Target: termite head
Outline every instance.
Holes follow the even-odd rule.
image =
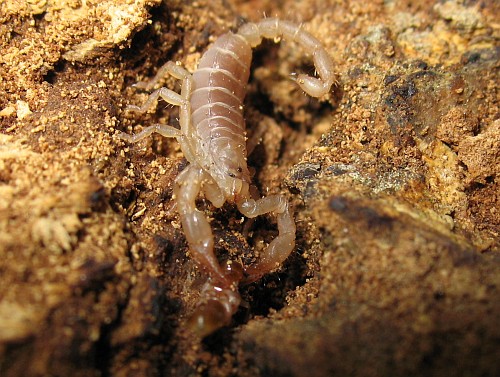
[[[198,307],[188,320],[187,324],[187,328],[201,338],[203,338],[218,329],[230,323],[232,313],[227,313],[223,305],[220,301],[213,299],[205,301],[205,303]]]
[[[225,265],[224,272],[226,277],[225,281],[208,280],[203,287],[201,297],[204,297],[204,301],[196,309],[187,322],[188,330],[203,338],[220,328],[230,324],[233,315],[237,310],[240,304],[241,299],[238,290],[238,285],[243,276],[243,268],[238,262],[228,261]]]

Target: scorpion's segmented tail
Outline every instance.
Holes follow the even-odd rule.
[[[328,93],[336,80],[335,77],[333,60],[317,38],[301,28],[301,26],[288,21],[282,21],[276,18],[266,18],[257,23],[247,23],[240,27],[237,34],[245,38],[250,45],[254,47],[260,44],[263,38],[267,38],[276,40],[285,39],[295,42],[301,46],[305,52],[312,55],[315,68],[320,78],[313,77],[305,74],[298,74],[296,80],[299,86],[308,94],[313,97],[320,97]]]

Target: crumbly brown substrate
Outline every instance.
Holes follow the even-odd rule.
[[[0,373],[4,376],[437,376],[499,376],[498,350],[500,305],[499,212],[500,127],[498,101],[498,2],[420,1],[193,1],[5,1],[0,3]],[[283,192],[293,202],[298,231],[296,251],[278,271],[241,290],[245,302],[231,324],[201,342],[185,330],[185,320],[198,301],[204,274],[191,262],[172,200],[172,182],[186,164],[176,142],[157,136],[130,146],[115,136],[117,130],[130,132],[157,121],[175,125],[177,111],[160,103],[155,111],[139,116],[124,111],[125,105],[142,103],[146,95],[130,85],[151,76],[167,60],[179,61],[191,71],[213,39],[246,20],[259,20],[263,13],[304,23],[335,58],[339,84],[330,97],[319,101],[306,97],[289,78],[290,72],[311,72],[310,58],[292,43],[268,41],[256,49],[245,109],[249,136],[264,129],[261,142],[249,159],[260,192]],[[201,198],[198,207],[210,215],[219,257],[249,263],[276,233],[272,217],[248,225],[231,205],[216,210]],[[175,89],[180,86],[169,77],[164,84]]]

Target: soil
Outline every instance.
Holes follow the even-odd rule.
[[[500,376],[500,220],[499,22],[500,7],[497,1],[341,1],[326,0],[279,1],[43,0],[0,2],[0,375],[8,376]],[[133,133],[152,123],[177,124],[178,110],[162,103],[143,116],[125,110],[126,105],[143,103],[147,95],[131,85],[151,77],[165,61],[177,61],[193,72],[201,55],[218,36],[264,14],[298,22],[321,41],[334,59],[338,81],[330,95],[319,100],[307,97],[289,78],[293,72],[314,72],[310,57],[290,41],[266,41],[255,50],[245,109],[249,137],[263,130],[262,140],[248,159],[261,194],[284,193],[293,205],[297,230],[296,249],[278,270],[239,290],[244,301],[231,324],[202,339],[189,332],[185,322],[199,302],[205,273],[191,260],[172,196],[173,181],[187,164],[176,141],[156,135],[131,145],[117,137],[118,131]],[[248,263],[277,234],[273,215],[249,224],[231,204],[217,210],[201,196],[198,207],[210,217],[218,256]],[[179,90],[177,79],[165,78],[164,86]]]

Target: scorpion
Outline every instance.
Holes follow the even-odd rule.
[[[276,18],[266,18],[256,23],[247,23],[241,26],[236,33],[229,32],[220,36],[202,56],[195,72],[191,74],[181,66],[171,61],[162,66],[150,81],[141,81],[133,86],[150,92],[167,73],[182,82],[180,94],[165,87],[152,91],[147,100],[140,106],[128,105],[127,110],[143,113],[155,105],[160,98],[168,103],[179,107],[179,128],[163,124],[154,124],[133,135],[120,132],[119,137],[131,143],[137,142],[154,133],[177,140],[185,157],[189,163],[175,180],[173,196],[191,256],[209,274],[201,293],[202,301],[188,321],[189,327],[203,337],[230,323],[241,302],[238,288],[240,283],[247,284],[253,282],[282,264],[294,249],[296,228],[287,199],[282,195],[270,195],[261,199],[252,194],[251,175],[247,165],[247,142],[242,105],[250,73],[252,49],[260,44],[263,38],[276,40],[287,39],[296,43],[312,56],[315,69],[319,77],[299,74],[292,77],[303,91],[313,97],[320,97],[328,94],[335,81],[333,60],[319,41],[299,25]],[[226,202],[234,204],[245,217],[252,218],[272,212],[277,216],[278,235],[260,254],[256,262],[244,268],[238,262],[230,260],[220,265],[214,251],[214,239],[209,221],[203,212],[197,209],[195,201],[201,192],[218,209]]]

